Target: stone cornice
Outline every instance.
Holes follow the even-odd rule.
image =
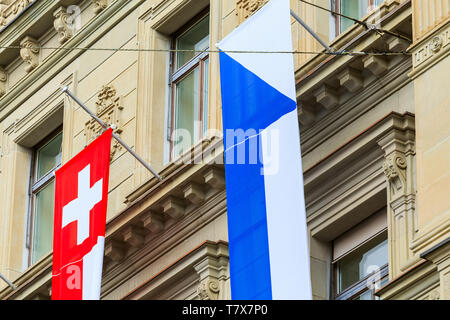
[[[0,121],[17,108],[25,100],[37,91],[42,86],[46,83],[84,52],[83,50],[69,50],[59,49],[54,51],[35,69],[17,83],[0,99],[1,103],[0,108]],[[91,20],[86,24],[69,40],[63,45],[66,47],[90,47],[95,43],[109,30],[123,19],[127,15],[138,7],[143,0],[134,2],[122,1],[114,1],[95,18]],[[53,12],[57,6],[42,8],[36,4],[36,12],[43,11],[53,17]],[[23,28],[28,24],[32,23],[28,20],[33,18],[23,16],[28,21],[19,21]],[[36,3],[39,4],[53,1],[42,0]],[[8,43],[3,45],[0,39],[0,46],[5,45],[11,45]],[[35,9],[31,11],[35,14]],[[50,24],[49,27],[54,27]]]
[[[2,8],[1,12],[0,21],[0,28],[4,28],[8,27],[8,23],[9,24],[27,9],[37,1],[38,0],[14,0],[8,5],[3,8]],[[2,29],[0,32],[4,31]]]
[[[296,70],[297,96],[301,95],[311,87],[310,83],[315,81],[319,72],[322,73],[324,69],[331,70],[336,70],[342,65],[347,63],[355,59],[355,57],[349,56],[340,56],[316,55],[303,64]],[[371,30],[365,30],[362,26],[354,24],[349,30],[337,37],[334,41],[330,43],[331,47],[341,50],[362,51],[373,49],[373,44],[378,40],[379,36]],[[381,18],[379,22],[382,28],[387,30],[394,31],[399,26],[410,19],[412,14],[411,1],[409,0],[397,5],[391,6],[388,13]]]

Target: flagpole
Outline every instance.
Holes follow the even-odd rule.
[[[290,11],[291,16],[307,30],[328,52],[334,52],[334,50],[325,43],[309,26],[297,15],[291,10]]]
[[[14,290],[16,289],[16,286],[4,276],[0,273],[0,278],[6,283]]]
[[[162,177],[157,173],[138,155],[116,134],[113,131],[112,135],[117,141],[120,144],[129,152],[147,169],[159,180],[161,181]],[[107,129],[110,127],[98,117],[88,108],[69,90],[67,86],[62,89],[62,92],[67,94],[70,97],[84,110],[96,121],[103,127],[101,128]]]

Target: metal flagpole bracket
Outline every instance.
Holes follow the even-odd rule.
[[[112,125],[110,126],[104,122],[98,117],[81,102],[66,86],[62,90],[63,93],[65,93],[70,97],[84,110],[96,121],[102,126],[102,128],[106,130],[110,127],[114,130],[114,126]],[[112,135],[115,140],[119,143],[129,152],[147,169],[160,181],[162,181],[162,177],[157,173],[138,155],[117,135],[113,131]]]
[[[335,53],[335,50],[334,50],[325,43],[309,26],[297,15],[291,10],[290,9],[290,13],[293,18],[299,23],[316,39],[327,51],[331,53]]]

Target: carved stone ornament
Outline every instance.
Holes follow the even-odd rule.
[[[236,3],[236,15],[238,15],[239,23],[243,22],[246,19],[264,5],[269,0],[238,0]]]
[[[54,22],[54,27],[60,36],[59,40],[58,38],[60,44],[63,44],[73,36],[73,28],[71,24],[71,17],[69,13],[67,12],[67,8],[63,7],[59,7],[53,14],[55,19]]]
[[[0,1],[1,8],[2,10],[0,20],[0,26],[4,26],[10,22],[21,12],[29,5],[35,0],[14,0],[12,1]]]
[[[383,169],[385,174],[387,178],[390,183],[391,195],[394,196],[403,190],[406,186],[406,169],[407,165],[406,160],[404,156],[398,153],[395,153],[387,157],[383,165]]]
[[[429,296],[429,300],[438,300],[440,299],[440,295],[439,290],[434,290],[430,292]]]
[[[123,109],[122,97],[116,95],[116,89],[111,85],[103,86],[98,96],[98,99],[96,103],[96,115],[105,123],[113,126],[113,132],[119,135],[122,133],[122,128],[121,113]],[[103,130],[101,126],[93,119],[90,119],[85,125],[86,146],[102,134]],[[111,149],[111,160],[114,156],[123,147],[113,138]]]
[[[1,67],[0,68],[0,97],[1,97],[6,94],[7,77],[7,73],[5,69]]]
[[[218,298],[219,292],[220,290],[219,283],[217,280],[210,278],[206,278],[208,279],[203,280],[197,290],[198,296],[200,300],[217,300]]]
[[[107,0],[93,0],[93,8],[94,14],[97,14],[104,10],[108,5]]]
[[[435,53],[439,51],[442,47],[443,43],[442,39],[439,35],[434,37],[433,38],[430,43],[430,50]]]
[[[39,44],[37,40],[29,36],[27,36],[21,41],[20,45],[21,49],[20,50],[20,54],[22,58],[25,62],[26,63],[26,67],[25,68],[26,72],[29,72],[36,68],[39,64],[39,54],[40,50],[39,48]]]

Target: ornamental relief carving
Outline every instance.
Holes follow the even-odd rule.
[[[389,186],[391,194],[391,199],[398,195],[398,194],[403,193],[406,189],[406,172],[407,164],[405,156],[398,153],[394,153],[386,158],[383,164],[383,170],[389,182]]]
[[[212,278],[208,278],[201,282],[201,283],[197,290],[199,300],[217,300],[219,295],[220,289],[219,282],[216,280]]]
[[[122,119],[121,115],[123,108],[123,100],[121,96],[117,96],[115,88],[111,85],[103,86],[97,97],[96,106],[96,115],[104,122],[112,127],[115,134],[120,135],[122,132]],[[86,146],[89,144],[103,133],[103,128],[94,119],[90,119],[85,125]],[[117,153],[122,149],[122,146],[113,138],[111,148],[111,161]]]
[[[72,21],[71,15],[67,12],[67,8],[63,7],[59,7],[53,14],[55,19],[54,22],[54,27],[60,36],[59,40],[58,38],[60,44],[63,44],[73,36],[73,28],[71,25],[71,19]]]
[[[1,1],[1,6],[0,4],[2,10],[0,18],[0,26],[4,26],[8,24],[10,22],[21,12],[29,5],[34,1],[32,0],[14,0],[10,3],[5,2],[7,1]]]
[[[7,73],[5,69],[1,67],[0,68],[0,97],[1,97],[6,94],[7,78]]]
[[[266,3],[269,1],[267,0],[238,0],[236,3],[236,15],[238,16],[239,22],[240,23],[241,23],[255,12],[260,8]]]
[[[444,49],[448,50],[450,42],[450,27],[448,27],[438,34],[433,37],[428,41],[416,50],[413,57],[414,57],[413,62],[414,68],[416,68],[424,63],[433,57],[441,53]]]
[[[25,69],[26,72],[30,72],[34,69],[39,65],[39,51],[40,53],[39,43],[37,40],[29,36],[27,36],[21,41],[20,45],[21,49],[20,50],[20,55],[26,64]]]
[[[107,0],[93,0],[93,2],[94,10],[93,8],[94,14],[97,14],[104,10],[108,5]]]

